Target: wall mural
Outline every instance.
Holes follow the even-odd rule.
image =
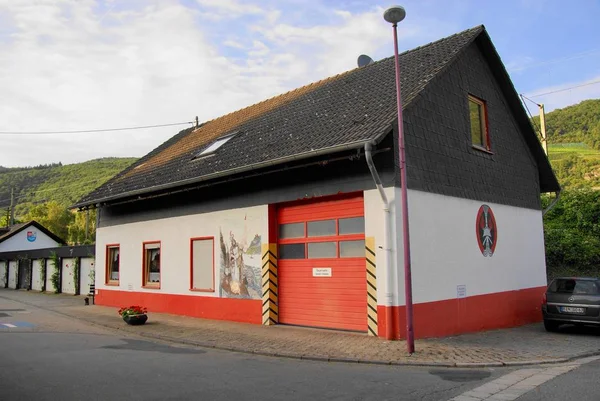
[[[261,236],[255,233],[249,244],[246,233],[247,229],[226,231],[224,236],[223,228],[221,226],[220,231],[220,261],[221,265],[220,274],[220,296],[228,298],[238,298],[261,299]]]
[[[476,230],[478,245],[484,257],[491,257],[495,250],[497,242],[497,230],[496,221],[492,210],[489,206],[484,204],[480,208],[477,214],[476,223]]]

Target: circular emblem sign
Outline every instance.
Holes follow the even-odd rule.
[[[495,218],[491,208],[487,205],[483,204],[480,208],[477,214],[476,225],[476,234],[479,247],[484,257],[491,257],[494,253],[497,241],[497,228]]]

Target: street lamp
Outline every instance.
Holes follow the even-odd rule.
[[[403,7],[399,6],[392,6],[385,11],[383,16],[386,21],[393,25],[394,44],[395,76],[396,81],[398,124],[398,135],[401,183],[402,218],[403,224],[404,269],[405,277],[405,297],[406,319],[406,330],[407,350],[410,355],[415,352],[414,341],[413,318],[412,287],[409,227],[407,189],[407,180],[405,154],[405,145],[403,131],[403,122],[399,63],[397,29],[397,24],[405,19],[406,13]]]

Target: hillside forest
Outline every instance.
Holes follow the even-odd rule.
[[[600,276],[600,99],[591,99],[572,106],[546,113],[546,123],[549,147],[548,155],[563,190],[557,203],[544,217],[546,256],[549,276],[582,274]],[[16,222],[36,220],[71,244],[94,243],[95,213],[74,212],[69,207],[86,194],[134,162],[135,158],[105,158],[71,165],[54,164],[20,168],[0,168],[0,226],[6,226],[12,187],[14,191]],[[555,196],[542,194],[542,205],[547,207]],[[533,117],[532,124],[539,133],[539,117]]]

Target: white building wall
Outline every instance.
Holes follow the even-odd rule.
[[[96,289],[139,291],[197,296],[219,296],[220,270],[221,261],[220,236],[221,231],[226,242],[229,243],[230,233],[234,235],[237,242],[248,246],[256,235],[260,235],[264,244],[268,238],[268,206],[260,206],[162,219],[98,228],[96,234]],[[190,291],[190,239],[196,237],[214,237],[215,275],[215,292],[198,292]],[[161,277],[160,289],[142,288],[142,242],[161,241]],[[120,244],[120,274],[118,287],[106,285],[106,244]],[[257,268],[260,269],[260,254],[245,259],[257,263]]]
[[[14,289],[15,289],[17,284],[16,280],[16,276],[18,267],[18,262],[16,261],[9,261],[9,278],[8,287]]]
[[[417,191],[408,190],[409,207],[413,304],[457,298],[457,286],[466,286],[466,295],[471,296],[537,287],[546,286],[546,273],[542,215],[541,211],[457,198]],[[390,217],[394,223],[391,228],[390,259],[392,274],[392,285],[387,286],[384,245],[385,221],[381,198],[377,190],[365,191],[365,235],[375,237],[376,248],[378,305],[389,305],[386,295],[390,287],[394,292],[392,305],[404,305],[404,261],[400,188],[385,188],[390,205]],[[497,246],[492,257],[484,257],[479,248],[476,235],[476,219],[479,208],[484,204],[490,206],[494,214],[498,229]]]
[[[542,215],[541,211],[451,197],[429,193],[409,190],[409,209],[412,268],[413,302],[420,303],[457,298],[457,286],[466,286],[466,296],[472,296],[546,286],[546,273]],[[490,206],[495,217],[497,228],[497,239],[495,251],[491,257],[484,257],[479,247],[476,232],[476,220],[479,209],[483,204]],[[402,273],[400,291],[401,301],[404,297]],[[403,261],[400,265],[400,273],[403,268]]]
[[[75,260],[74,258],[64,258],[62,261],[62,281],[61,292],[67,294],[75,294],[75,283],[74,278],[73,267]]]
[[[43,269],[44,261],[43,259],[37,259],[32,261],[32,290],[41,291],[42,289],[42,276],[41,269]]]
[[[80,279],[81,283],[80,294],[85,295],[89,294],[89,286],[93,281],[94,268],[95,262],[95,258],[81,258],[81,268]]]
[[[377,273],[377,299],[378,305],[383,305],[388,306],[401,304],[398,292],[398,276],[397,267],[402,254],[398,252],[399,245],[397,227],[399,218],[398,213],[398,206],[399,193],[398,188],[390,187],[384,189],[389,205],[389,213],[386,214],[381,196],[378,190],[369,190],[364,192],[365,222],[365,237],[375,237]],[[390,219],[389,228],[388,250],[384,250],[385,238],[385,222],[386,218]],[[387,279],[386,260],[386,252],[389,253],[390,273],[391,282]],[[391,294],[391,300],[388,294]]]
[[[34,226],[29,226],[0,244],[0,252],[5,252],[21,250],[26,250],[50,248],[60,246],[60,244],[49,237]],[[30,236],[28,240],[28,232],[34,233],[34,236]]]

